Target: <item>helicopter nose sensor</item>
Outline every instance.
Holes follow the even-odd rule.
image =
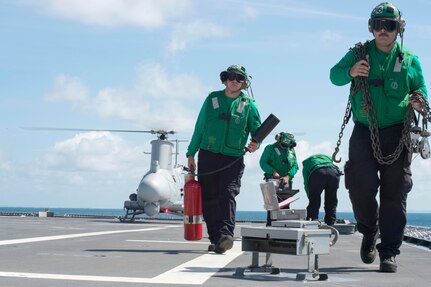
[[[160,211],[160,204],[157,202],[154,202],[150,203],[146,203],[144,206],[144,211],[147,215],[151,217],[157,215]]]

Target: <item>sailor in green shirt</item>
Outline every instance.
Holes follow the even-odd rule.
[[[350,50],[330,71],[330,78],[333,84],[340,86],[352,83],[349,99],[355,124],[349,143],[349,158],[345,166],[345,185],[348,190],[359,232],[363,234],[363,238],[360,251],[362,261],[367,264],[373,263],[378,251],[380,259],[380,272],[397,272],[395,256],[399,255],[406,223],[406,208],[407,196],[412,188],[411,167],[412,153],[408,146],[410,124],[406,119],[406,113],[410,107],[418,111],[423,109],[420,99],[427,101],[427,91],[420,63],[417,56],[403,46],[403,36],[405,28],[405,22],[399,9],[389,2],[384,2],[373,8],[368,24],[369,32],[373,34],[374,39]],[[401,44],[396,41],[398,33],[401,39]],[[376,246],[380,231],[381,241]],[[379,193],[379,202],[375,197]]]
[[[198,180],[202,188],[202,210],[211,244],[207,250],[222,253],[232,248],[235,224],[236,206],[235,197],[240,193],[241,179],[245,168],[243,157],[246,145],[249,152],[257,151],[258,143],[251,141],[247,144],[249,135],[254,133],[261,125],[261,119],[256,105],[253,99],[241,90],[248,88],[249,84],[249,79],[246,69],[240,65],[232,65],[220,74],[221,82],[226,86],[224,90],[212,92],[205,100],[198,116],[193,135],[187,150],[188,166],[193,172],[196,168],[195,155],[198,151]]]
[[[298,170],[298,165],[294,148],[297,145],[293,134],[282,132],[275,136],[276,142],[266,146],[260,160],[260,166],[264,173],[265,180],[276,179],[280,180],[279,187],[279,191],[285,188],[290,189],[292,188],[293,179]],[[267,211],[267,226],[271,225],[270,211]],[[279,201],[286,199],[278,196]]]
[[[307,207],[307,220],[314,220],[318,219],[320,204],[321,206],[321,195],[324,189],[325,190],[324,201],[324,207],[325,213],[324,222],[328,225],[333,225],[336,220],[336,210],[338,202],[337,197],[337,189],[338,191],[341,172],[329,156],[322,154],[316,154],[307,158],[302,162],[303,166],[302,173],[303,174],[304,186],[306,193],[309,199],[309,203]]]
[[[279,179],[282,186],[283,185],[287,185],[291,189],[294,175],[297,173],[298,167],[295,150],[296,142],[292,133],[281,132],[275,136],[276,142],[266,146],[260,160],[260,164],[261,168],[264,172],[265,179]]]

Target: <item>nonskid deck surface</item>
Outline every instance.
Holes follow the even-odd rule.
[[[315,284],[321,286],[429,286],[429,266],[431,266],[431,252],[429,248],[408,243],[404,243],[401,249],[401,255],[397,257],[398,272],[394,274],[377,272],[379,265],[378,258],[373,264],[367,265],[362,263],[359,256],[361,234],[341,235],[335,246],[330,248],[330,255],[319,255],[320,272],[328,274],[328,281],[317,281],[311,276],[305,281],[296,281],[297,273],[307,271],[307,256],[272,254],[273,265],[280,268],[281,273],[273,275],[269,272],[252,272],[247,268],[243,276],[235,276],[237,268],[245,268],[251,264],[252,253],[241,251],[240,227],[248,225],[264,227],[264,223],[239,223],[235,232],[237,237],[233,249],[222,255],[207,252],[208,240],[205,238],[200,241],[185,241],[183,237],[183,227],[181,222],[168,220],[160,221],[153,220],[134,223],[121,223],[115,219],[53,217],[49,218],[0,216],[0,286],[18,287],[35,286],[175,286],[264,286],[303,286],[303,284]],[[265,254],[260,254],[260,263],[264,264]]]

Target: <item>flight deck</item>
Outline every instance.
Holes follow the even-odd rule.
[[[379,264],[378,258],[373,264],[367,265],[360,260],[359,251],[362,236],[358,233],[347,235],[340,235],[335,245],[330,247],[329,254],[319,255],[319,270],[327,275],[327,280],[316,280],[309,278],[301,281],[297,281],[297,274],[307,270],[307,256],[272,254],[272,264],[281,270],[277,275],[261,269],[255,271],[247,268],[252,261],[252,252],[242,250],[241,227],[264,227],[264,223],[239,222],[235,231],[234,248],[221,255],[207,252],[209,242],[205,237],[199,241],[185,241],[182,221],[170,220],[140,220],[133,223],[120,223],[119,219],[107,218],[29,217],[25,216],[0,216],[1,233],[0,238],[0,286],[18,287],[107,286],[246,286],[301,286],[314,284],[320,286],[429,286],[429,268],[431,261],[431,248],[426,247],[404,242],[401,249],[401,255],[397,257],[398,273],[391,274],[378,272]],[[237,268],[244,268],[244,272],[238,275]],[[266,254],[260,253],[262,262]]]

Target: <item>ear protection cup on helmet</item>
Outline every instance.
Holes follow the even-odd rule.
[[[244,83],[243,82],[243,87],[241,88],[245,89],[249,88],[250,84],[250,81],[248,77],[247,77]]]
[[[226,80],[227,82],[227,71],[222,71],[220,74],[220,79],[223,84]]]
[[[371,17],[368,21],[368,31],[371,33],[373,33],[372,24],[372,20]]]
[[[402,17],[400,17],[399,22],[399,29],[398,31],[401,36],[404,33],[405,29],[406,22],[405,21]]]

